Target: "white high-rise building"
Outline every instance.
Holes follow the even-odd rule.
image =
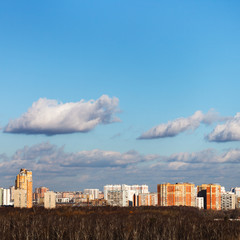
[[[8,206],[12,205],[10,198],[10,189],[3,189],[3,193],[2,191],[3,197],[2,198],[3,206]]]
[[[134,195],[137,195],[141,193],[148,193],[148,186],[146,185],[131,185],[133,186],[122,184],[124,185],[108,185],[104,186],[104,199],[108,201],[108,204],[115,206],[126,206],[133,205],[133,201]]]
[[[93,195],[93,199],[98,199],[99,197],[99,189],[84,189],[84,194],[86,194]]]
[[[107,185],[105,186],[104,187],[104,199],[106,200],[109,198],[107,196],[109,191],[121,191],[121,185]]]
[[[222,210],[226,210],[235,209],[236,199],[236,195],[234,193],[230,192],[224,192],[226,193],[222,193],[221,196],[221,208]]]

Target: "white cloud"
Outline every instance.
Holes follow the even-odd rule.
[[[33,103],[31,108],[29,108],[27,112],[17,119],[11,120],[5,128],[3,132],[10,133],[37,134],[51,135],[71,133],[78,132],[87,132],[91,130],[100,124],[108,124],[114,122],[121,121],[113,115],[118,111],[118,105],[119,99],[114,97],[112,98],[106,95],[102,95],[97,101],[91,100],[87,102],[83,100],[76,102],[64,103],[60,103],[56,100],[50,100],[45,98],[41,98],[36,102]]]
[[[168,167],[171,169],[175,170],[179,170],[177,169],[188,166],[190,164],[183,162],[173,162],[169,163]]]
[[[234,117],[227,121],[225,124],[217,125],[213,131],[205,138],[210,141],[219,142],[236,141],[240,141],[240,113],[237,113]]]
[[[206,124],[210,124],[216,121],[221,121],[225,119],[221,117],[215,112],[216,111],[211,110],[206,114],[204,114],[200,111],[196,111],[192,116],[185,118],[179,118],[177,119],[164,124],[161,124],[152,128],[140,136],[139,139],[151,139],[158,138],[173,137],[177,135],[182,132],[189,130],[194,130],[199,127],[200,123]]]

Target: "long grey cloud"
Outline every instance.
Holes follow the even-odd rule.
[[[239,164],[240,162],[240,149],[231,149],[225,152],[220,154],[218,153],[213,149],[207,149],[198,152],[194,152],[190,153],[186,152],[173,154],[169,156],[165,157],[162,157],[161,160],[156,163],[153,164],[152,167],[156,167],[162,164],[162,160],[163,161],[168,163],[169,170],[170,169],[176,170],[184,168],[186,169],[188,168],[192,168],[193,166],[202,167],[207,164]]]
[[[130,182],[133,171],[143,164],[156,160],[160,156],[151,154],[145,155],[133,150],[122,153],[114,151],[107,151],[96,149],[88,151],[70,152],[66,152],[63,147],[59,147],[47,142],[45,143],[38,144],[31,146],[26,146],[23,148],[16,151],[12,156],[8,157],[4,154],[0,155],[0,171],[1,187],[6,186],[13,185],[16,176],[21,168],[27,168],[33,172],[34,185],[36,186],[45,185],[53,189],[62,189],[69,190],[73,188],[79,189],[79,185],[83,190],[83,184],[87,187],[102,188],[103,184],[115,183],[126,182],[126,174]]]
[[[60,173],[65,171],[65,169],[70,169],[71,174],[77,173],[80,168],[125,168],[131,165],[133,165],[151,161],[159,157],[158,155],[143,155],[133,150],[123,153],[112,151],[105,151],[97,149],[92,150],[88,151],[83,151],[72,153],[67,153],[64,151],[64,147],[58,147],[54,145],[47,142],[31,146],[31,147],[26,146],[19,150],[17,150],[13,156],[8,158],[3,154],[4,157],[0,163],[0,173],[2,169],[5,172],[12,171],[11,169],[14,165],[14,169],[24,167],[25,164],[31,169],[38,171],[45,169],[45,171],[55,172],[56,171]]]
[[[226,120],[226,118],[220,117],[219,114],[212,110],[211,109],[208,113],[204,114],[200,111],[196,111],[192,116],[185,118],[179,118],[172,121],[167,122],[169,123],[164,123],[154,127],[147,131],[142,134],[138,139],[149,139],[160,138],[173,137],[177,135],[182,132],[189,130],[194,130],[199,127],[201,123],[208,125],[214,122]]]
[[[233,118],[229,119],[226,123],[217,125],[211,133],[206,137],[208,141],[219,142],[238,141],[240,141],[240,113],[237,113]]]
[[[4,133],[38,134],[52,135],[61,134],[71,133],[78,132],[87,132],[91,130],[100,124],[107,124],[115,122],[120,121],[115,115],[118,111],[118,106],[119,100],[115,97],[111,98],[106,95],[102,95],[99,99],[95,100],[86,101],[82,100],[78,102],[60,103],[56,100],[50,100],[45,98],[41,98],[36,102],[34,102],[27,112],[18,118],[10,121],[4,129]]]
[[[12,156],[0,155],[0,171],[1,187],[7,187],[14,184],[15,177],[21,168],[26,168],[33,171],[34,186],[39,186],[41,185],[49,187],[53,190],[78,190],[89,187],[102,189],[105,184],[149,184],[154,192],[158,183],[166,182],[189,181],[201,184],[202,183],[218,182],[218,179],[223,184],[229,186],[235,186],[238,182],[240,158],[240,149],[233,149],[220,153],[212,149],[207,149],[199,152],[187,153],[178,153],[167,156],[152,155],[150,154],[145,155],[133,150],[122,153],[114,151],[105,151],[97,149],[88,151],[70,152],[66,152],[64,148],[47,142],[25,147],[16,151]]]

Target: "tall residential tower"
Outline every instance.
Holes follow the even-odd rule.
[[[27,193],[26,200],[27,198],[26,206],[24,207],[31,208],[32,206],[32,171],[30,171],[25,169],[21,169],[19,174],[17,176],[15,182],[15,189],[27,190],[26,191],[26,195]]]

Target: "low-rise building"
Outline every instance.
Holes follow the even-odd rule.
[[[68,198],[56,198],[56,202],[59,203],[69,203],[70,201],[70,199]]]

